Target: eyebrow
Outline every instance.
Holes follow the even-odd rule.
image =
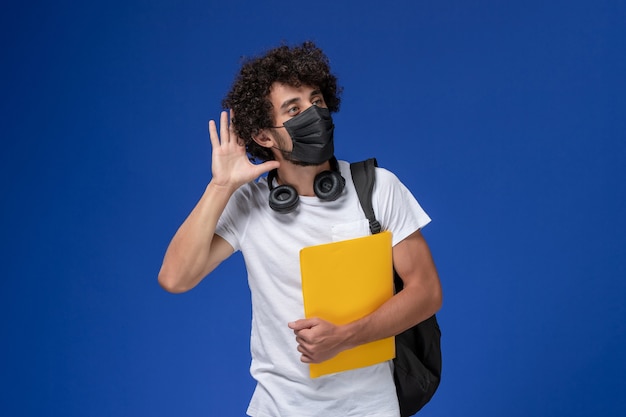
[[[280,108],[283,110],[290,106],[290,105],[299,101],[300,101],[300,98],[296,98],[298,97],[294,98],[284,101]]]

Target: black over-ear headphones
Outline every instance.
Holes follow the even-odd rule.
[[[337,160],[333,157],[330,161],[331,166],[331,170],[324,171],[316,175],[313,186],[315,195],[322,200],[329,201],[336,200],[341,194],[345,186],[345,180],[339,172]],[[298,206],[299,198],[297,191],[293,186],[287,185],[280,185],[274,188],[273,183],[277,176],[277,170],[275,169],[269,172],[267,180],[270,191],[269,198],[269,206],[274,210],[280,213],[288,213],[294,210]]]

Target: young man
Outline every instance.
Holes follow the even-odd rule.
[[[169,292],[183,292],[191,289],[236,250],[241,250],[247,267],[253,312],[251,340],[251,374],[258,383],[247,412],[254,417],[298,416],[382,416],[397,417],[399,413],[391,362],[310,379],[307,364],[322,362],[351,347],[395,335],[433,315],[441,306],[442,299],[440,283],[429,249],[419,230],[431,221],[411,194],[392,173],[379,167],[373,198],[375,212],[384,229],[393,232],[393,264],[404,283],[404,289],[371,314],[347,325],[335,325],[318,318],[304,319],[299,260],[299,252],[303,247],[370,235],[368,222],[364,217],[351,179],[349,163],[334,159],[332,112],[339,111],[340,91],[323,52],[310,41],[296,47],[282,46],[244,64],[223,104],[232,111],[221,113],[219,126],[212,120],[209,125],[212,154],[212,176],[200,200],[174,236],[167,250],[159,276],[159,283]],[[263,162],[254,165],[249,157]],[[255,180],[268,171],[269,176]]]

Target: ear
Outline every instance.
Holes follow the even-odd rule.
[[[252,135],[252,139],[259,145],[263,147],[270,148],[276,145],[277,145],[275,140],[273,137],[266,129],[263,129],[256,133],[257,134]]]

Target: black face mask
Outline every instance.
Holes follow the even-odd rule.
[[[334,126],[330,112],[327,108],[323,108],[314,105],[312,106],[283,124],[292,139],[293,148],[289,159],[309,164],[321,164],[329,160],[334,154],[334,143],[333,138]]]

